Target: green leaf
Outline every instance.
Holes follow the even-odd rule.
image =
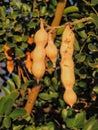
[[[66,121],[65,121],[68,128],[74,128],[74,118],[73,117],[71,118],[67,118]]]
[[[4,18],[5,20],[6,14],[6,7],[5,6],[1,6],[0,9],[0,13],[3,19]]]
[[[0,53],[3,52],[4,48],[4,45],[0,44]]]
[[[10,117],[5,117],[3,120],[3,127],[8,128],[12,127],[11,126],[11,121]]]
[[[9,98],[11,98],[15,101],[18,97],[19,96],[19,92],[17,91],[12,91],[10,95],[9,94]]]
[[[4,30],[0,30],[0,35],[1,37],[4,33],[5,34],[6,31]]]
[[[97,95],[98,93],[98,85],[97,85],[95,86],[94,86],[93,90]]]
[[[14,120],[18,119],[18,118],[23,116],[26,115],[26,110],[22,108],[15,108],[17,109],[13,110],[12,114],[11,112],[9,116]]]
[[[16,125],[18,126],[13,125],[13,130],[23,130],[21,129],[25,126],[23,125]]]
[[[50,95],[47,93],[40,93],[39,96],[41,99],[46,100],[51,100],[52,99]]]
[[[95,115],[91,117],[85,124],[83,130],[94,130],[92,129],[96,122],[95,116],[96,117]]]
[[[97,120],[93,126],[92,130],[98,130],[98,123]]]
[[[24,57],[25,55],[23,51],[21,51],[23,50],[17,47],[15,49],[15,53],[17,57]]]
[[[5,96],[1,98],[0,101],[0,115],[2,116],[4,114],[4,110],[5,104],[7,100],[7,97]]]
[[[5,57],[4,53],[0,53],[0,61],[2,61]]]
[[[84,39],[88,38],[87,37],[87,35],[84,28],[84,24],[83,23],[79,23],[74,26],[74,27],[78,34],[78,35]]]
[[[91,0],[91,4],[97,5],[98,4],[98,0]]]
[[[61,115],[62,113],[62,117],[64,121],[66,120],[68,112],[67,109],[63,109]]]
[[[90,15],[93,21],[96,26],[97,30],[98,28],[98,16],[96,14],[92,13]]]
[[[20,88],[21,84],[21,80],[18,75],[14,74],[12,77],[18,89]]]
[[[33,28],[38,25],[38,24],[37,20],[36,22],[32,21],[34,22],[30,22],[28,25],[29,28]]]
[[[75,37],[74,45],[74,49],[77,51],[81,50],[80,49],[79,43],[77,39]]]
[[[93,68],[98,68],[98,62],[92,63],[88,62],[88,65]]]
[[[33,80],[30,80],[26,81],[23,85],[22,83],[21,88],[26,87],[33,84]]]
[[[78,84],[79,87],[85,88],[87,85],[88,84],[84,81],[80,81]]]
[[[64,14],[66,14],[70,13],[77,12],[79,11],[78,7],[74,6],[70,6],[64,9]]]
[[[15,90],[15,85],[12,79],[8,79],[10,80],[7,80],[7,84],[9,87],[10,92],[11,91]]]
[[[50,79],[47,75],[44,79],[44,82],[46,86],[49,86],[51,82],[50,83]]]
[[[86,119],[86,114],[83,110],[81,113],[76,114],[74,121],[74,127],[79,128],[83,128],[85,117]]]
[[[26,35],[24,36],[23,37],[23,41],[26,42],[28,38],[28,36]]]
[[[98,47],[97,49],[96,45],[94,45],[90,43],[89,45],[88,43],[88,49],[93,52],[98,52]]]
[[[12,98],[8,98],[4,106],[5,106],[4,110],[5,108],[4,112],[6,116],[7,115],[11,112],[13,104],[14,104],[14,100]]]
[[[9,89],[4,86],[1,87],[5,94],[5,95],[9,95],[10,93]]]
[[[86,58],[86,55],[82,54],[78,54],[75,56],[78,62],[84,62]]]
[[[13,37],[15,42],[22,42],[23,41],[23,37],[22,36],[14,35]]]
[[[61,35],[63,32],[65,28],[66,27],[62,27],[58,29],[56,33],[57,35]]]
[[[31,12],[32,16],[34,17],[38,17],[38,12]]]
[[[16,33],[17,32],[21,31],[22,27],[19,23],[14,29]]]

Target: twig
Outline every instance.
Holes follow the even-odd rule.
[[[45,23],[46,27],[47,26],[47,30],[51,30],[58,29],[64,27],[69,24],[71,26],[73,26],[80,23],[85,22],[91,21],[93,19],[90,17],[86,17],[78,20],[76,20],[72,22],[66,22],[65,24],[58,26],[53,26],[53,27],[48,25]]]

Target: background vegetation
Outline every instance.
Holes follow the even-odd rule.
[[[60,22],[59,28],[57,31],[55,39],[55,44],[59,50],[61,42],[61,38],[64,27],[60,26],[68,22],[72,22],[80,20],[72,27],[76,37],[74,45],[74,50],[75,48],[73,59],[75,63],[75,73],[76,81],[74,87],[74,89],[78,97],[76,104],[71,109],[63,100],[64,87],[61,82],[60,77],[60,67],[59,63],[60,59],[60,55],[58,55],[56,71],[52,71],[52,66],[51,62],[48,62],[48,69],[40,83],[41,87],[33,108],[29,116],[26,115],[25,105],[28,98],[28,88],[31,89],[36,85],[36,81],[33,75],[29,73],[25,66],[26,54],[27,52],[31,52],[35,47],[35,43],[31,44],[28,41],[28,37],[33,39],[34,35],[39,28],[39,19],[42,17],[47,25],[51,26],[52,22],[54,18],[57,5],[60,1],[56,0],[43,1],[39,0],[2,0],[0,2],[0,89],[1,93],[0,100],[0,130],[23,130],[67,130],[98,130],[98,93],[98,15],[97,11],[98,1],[96,0],[70,0],[66,1],[65,7],[63,12],[61,21]],[[13,56],[14,66],[14,71],[11,73],[9,73],[6,67],[7,58],[5,56],[4,51],[4,47],[5,43],[11,49],[7,52],[9,56]],[[87,18],[92,18],[92,20],[88,22]],[[60,7],[58,11],[60,13]],[[81,21],[84,19],[84,22]]]

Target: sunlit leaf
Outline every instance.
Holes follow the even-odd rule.
[[[95,86],[94,86],[93,90],[97,95],[98,93],[98,85],[97,85]]]
[[[22,50],[22,49],[16,47],[15,49],[15,53],[17,57],[24,57],[25,55],[23,51]]]
[[[7,100],[7,97],[5,96],[1,98],[0,101],[0,112],[1,118],[4,113],[4,110],[5,104]]]
[[[88,47],[90,51],[94,52],[98,52],[98,47],[97,49],[96,45],[90,43],[89,45],[88,43]]]
[[[26,115],[26,110],[22,108],[15,108],[17,109],[13,110],[13,112],[11,112],[9,116],[13,119],[15,120],[18,119],[18,118],[23,116]]]
[[[12,98],[8,98],[6,101],[4,107],[5,105],[4,110],[5,115],[7,115],[11,112],[13,104],[14,104],[14,100]]]
[[[92,116],[85,124],[83,130],[91,130],[95,124],[96,122],[95,116]]]
[[[19,94],[19,92],[17,91],[12,91],[9,96],[9,98],[13,99],[14,101],[18,98]]]
[[[87,36],[86,32],[84,28],[84,24],[83,23],[79,23],[75,25],[75,29],[80,37],[84,38],[85,40],[87,37]]]
[[[5,95],[9,95],[10,94],[10,90],[4,86],[2,86],[2,89],[5,94]]]
[[[84,62],[86,58],[86,55],[82,54],[78,54],[74,57],[76,57],[77,61],[82,62]]]
[[[10,117],[6,116],[3,120],[3,126],[6,128],[10,128],[11,124],[11,120]]]
[[[77,12],[79,11],[78,7],[74,6],[70,6],[64,9],[64,14],[72,13]]]
[[[77,39],[75,37],[74,45],[74,49],[77,51],[81,50],[80,49],[79,43]]]
[[[97,29],[98,27],[98,16],[96,14],[92,13],[90,14],[92,15],[90,15],[93,20],[94,24],[95,23]]]
[[[3,52],[4,48],[3,50],[4,45],[1,44],[0,47],[0,53]]]
[[[9,87],[10,92],[11,91],[15,90],[15,85],[12,79],[8,79],[10,80],[7,80],[7,83]]]
[[[63,28],[59,28],[56,33],[57,35],[61,35],[63,32],[65,27],[61,27]]]
[[[86,114],[83,110],[81,113],[77,113],[75,117],[74,124],[75,127],[78,128],[82,128],[83,127],[86,116]]]
[[[63,120],[66,120],[68,114],[68,110],[67,109],[63,109],[62,112],[62,116]]]
[[[18,75],[14,74],[13,77],[13,79],[18,89],[19,87],[20,89],[21,84],[21,80]]]

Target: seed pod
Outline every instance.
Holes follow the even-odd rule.
[[[45,58],[45,54],[46,56],[45,50],[42,46],[38,45],[37,45],[33,51],[31,53],[31,57],[33,61],[34,63],[34,61],[38,61],[38,63],[41,59],[43,61]]]
[[[57,48],[54,43],[53,41],[51,32],[49,32],[48,39],[48,44],[45,49],[46,50],[46,54],[49,59],[50,59],[53,64],[54,69],[56,67],[56,63],[58,52]]]
[[[14,61],[12,60],[7,60],[6,66],[9,73],[12,73],[14,69]]]
[[[77,96],[73,90],[74,89],[66,89],[66,91],[64,93],[63,98],[66,103],[70,105],[71,108],[74,104],[75,104],[77,100]]]
[[[74,43],[75,37],[73,32],[71,28],[70,29],[70,25],[67,25],[65,28],[65,29],[62,35],[62,43],[69,44],[73,44]]]
[[[34,61],[32,65],[32,72],[36,79],[37,79],[37,83],[39,83],[39,82],[43,76],[45,72],[45,65],[44,61]]]
[[[73,88],[75,82],[75,78],[73,70],[70,68],[65,67],[65,68],[62,69],[61,76],[61,80],[64,87],[65,88]]]
[[[40,45],[44,47],[46,45],[48,38],[48,33],[45,31],[44,26],[42,18],[40,24],[40,29],[35,33],[34,40],[36,44],[36,45]]]
[[[71,30],[69,25],[67,25],[62,35],[62,41],[60,49],[60,53],[62,57],[66,57],[64,56],[68,57],[72,57],[74,49],[73,43],[74,45],[75,36],[72,30]]]

